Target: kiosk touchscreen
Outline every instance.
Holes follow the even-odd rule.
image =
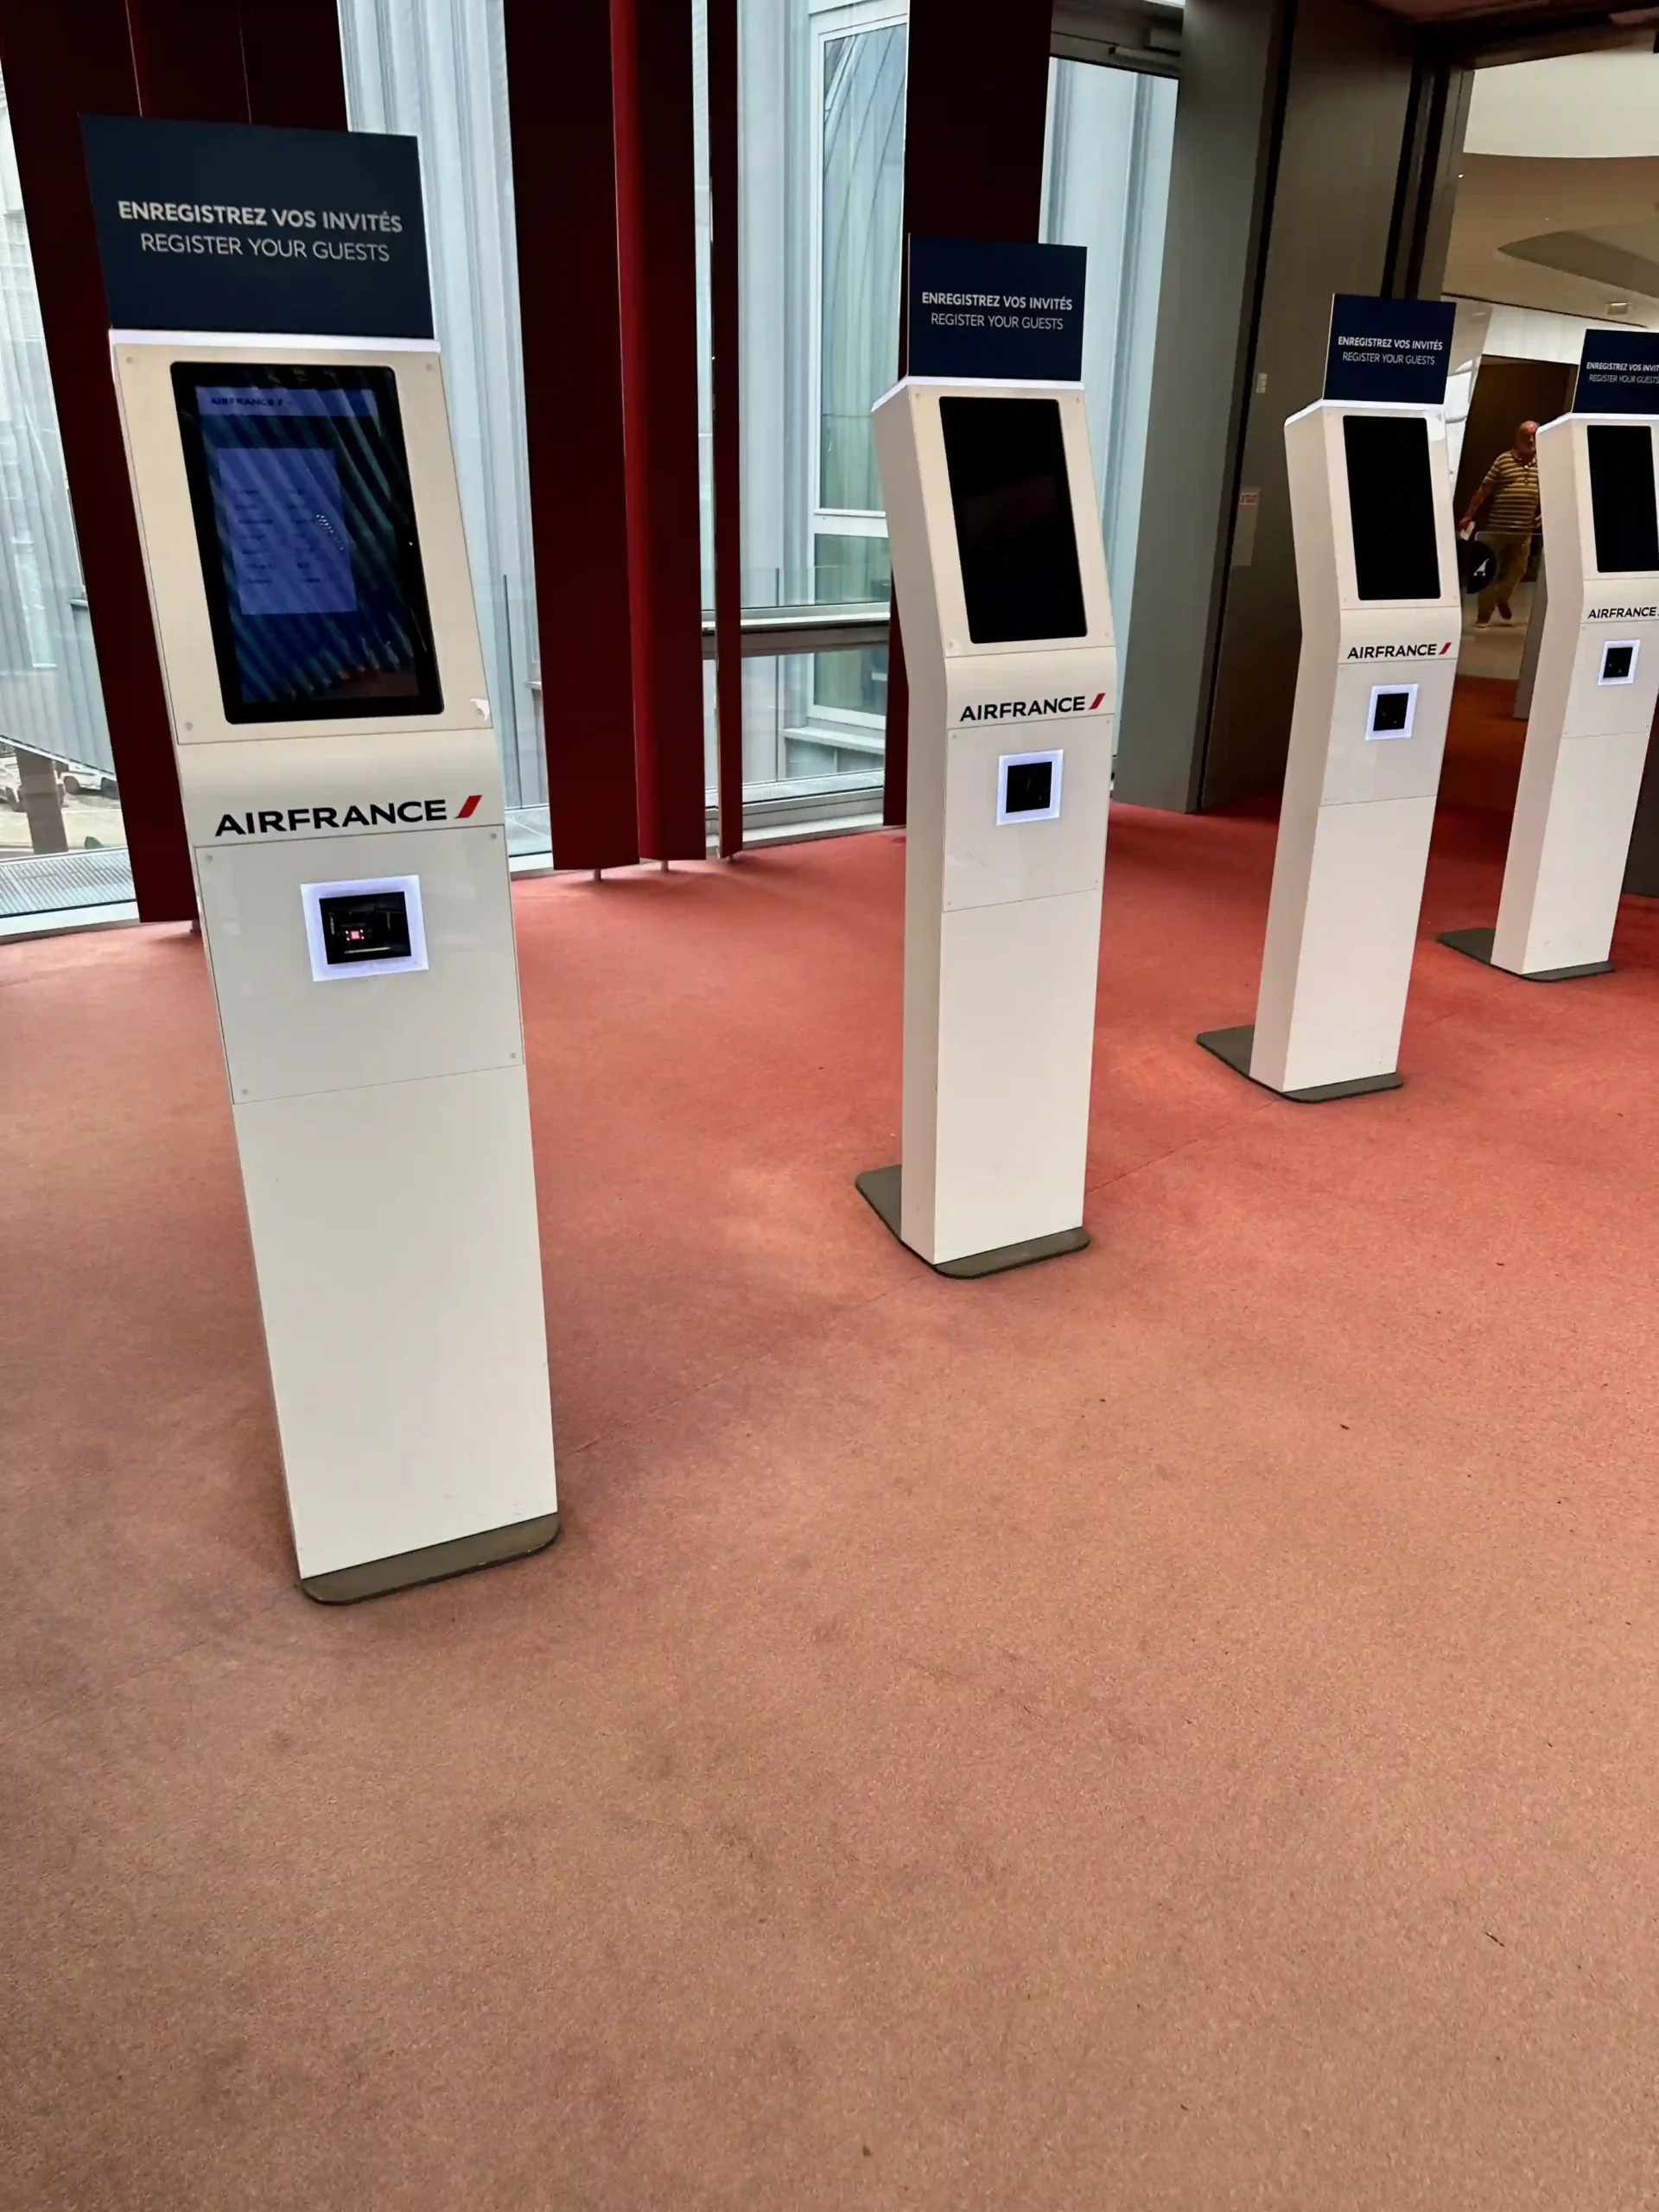
[[[540,1262],[501,787],[471,590],[440,360],[430,342],[213,340],[116,331],[113,356],[231,1092],[302,1586],[320,1599],[343,1601],[539,1549],[558,1529]]]
[[[1107,583],[1081,386],[908,378],[879,403],[874,416],[910,687],[902,1165],[860,1176],[859,1188],[905,1243],[942,1272],[976,1275],[1077,1248],[1088,1241],[1081,1227],[1116,671]]]
[[[1436,406],[1321,399],[1286,423],[1287,471],[1303,633],[1255,1023],[1205,1033],[1198,1040],[1251,1079],[1295,1100],[1320,1100],[1397,1086],[1399,1048],[1460,636],[1459,585],[1442,411]]]
[[[340,369],[264,364],[239,370],[232,381],[213,364],[175,363],[172,379],[226,719],[234,724],[356,717],[399,711],[435,716],[443,708],[393,371],[384,368]]]
[[[1611,944],[1659,688],[1659,512],[1656,512],[1655,418],[1572,414],[1544,426],[1537,435],[1538,477],[1548,590],[1518,791],[1496,928],[1446,932],[1440,941],[1523,978],[1551,982],[1609,971]]]

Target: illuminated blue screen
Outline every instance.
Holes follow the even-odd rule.
[[[358,602],[335,456],[320,449],[231,448],[214,455],[213,474],[234,574],[238,611],[245,616],[355,613]]]
[[[392,372],[271,366],[249,370],[178,363],[173,371],[226,709],[232,721],[438,712],[442,704]]]

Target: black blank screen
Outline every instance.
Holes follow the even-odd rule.
[[[1009,815],[1045,811],[1052,804],[1053,763],[1048,760],[1009,765],[1005,779],[1005,811]]]
[[[939,402],[969,635],[976,643],[1083,637],[1087,630],[1058,403],[1052,399],[944,397]]]
[[[1604,574],[1659,570],[1659,517],[1656,513],[1656,491],[1651,435],[1647,424],[1590,425],[1586,429],[1597,569]]]
[[[1347,415],[1343,424],[1357,593],[1362,601],[1437,599],[1440,590],[1439,555],[1436,543],[1427,424],[1421,417]]]

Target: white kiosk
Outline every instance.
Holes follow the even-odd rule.
[[[229,1080],[302,1585],[313,1598],[339,1603],[533,1551],[558,1529],[538,1236],[503,810],[440,362],[430,341],[193,337],[116,330],[113,358]]]
[[[1205,1033],[1197,1040],[1241,1073],[1288,1098],[1313,1103],[1398,1086],[1397,1060],[1460,635],[1459,583],[1442,410],[1438,405],[1324,398],[1289,419],[1284,431],[1303,633],[1255,1023]]]
[[[1522,978],[1548,982],[1605,972],[1659,689],[1659,531],[1653,445],[1656,417],[1573,412],[1539,430],[1538,474],[1548,590],[1520,779],[1496,928],[1446,931],[1440,942]]]
[[[902,1164],[860,1175],[857,1187],[900,1240],[942,1274],[978,1276],[1077,1249],[1088,1242],[1082,1218],[1116,661],[1083,389],[1080,385],[909,376],[877,404],[874,423],[910,689],[906,860]]]

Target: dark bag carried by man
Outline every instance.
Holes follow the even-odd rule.
[[[1491,546],[1478,538],[1460,538],[1457,540],[1460,588],[1465,595],[1476,595],[1491,582],[1497,569],[1497,558]]]

